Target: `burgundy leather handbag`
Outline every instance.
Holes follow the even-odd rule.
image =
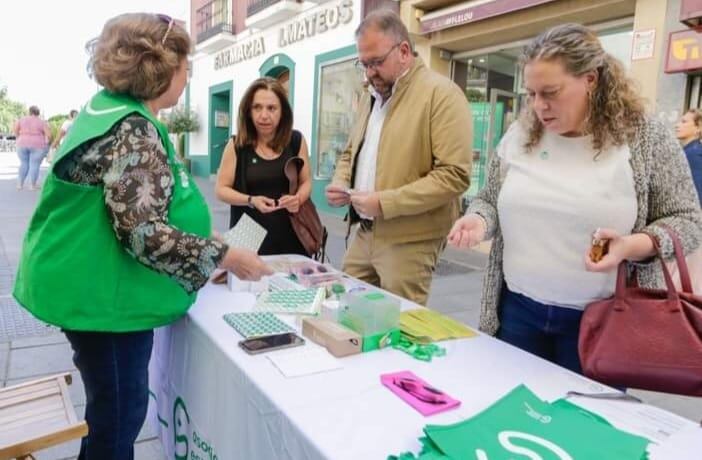
[[[676,291],[669,271],[659,254],[667,289],[663,290],[642,288],[637,285],[635,272],[629,280],[625,261],[619,267],[614,297],[589,304],[582,317],[579,338],[579,353],[584,375],[609,385],[694,396],[702,396],[702,297],[693,293],[688,270],[677,234],[667,229],[674,242],[676,260],[681,280],[682,291]]]
[[[323,261],[327,236],[327,229],[322,225],[321,220],[314,205],[310,198],[301,204],[297,213],[290,213],[291,224],[295,233],[310,257]],[[287,160],[284,166],[284,172],[289,181],[290,186],[289,191],[290,195],[296,194],[299,186],[299,173],[304,164],[304,160],[297,156]]]

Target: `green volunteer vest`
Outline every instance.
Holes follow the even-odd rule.
[[[87,186],[67,182],[54,175],[53,166],[43,186],[41,196],[25,237],[13,294],[20,304],[38,318],[48,323],[70,330],[124,332],[149,329],[170,323],[183,315],[195,299],[196,295],[187,293],[176,281],[143,265],[125,251],[117,239],[105,206],[103,186]],[[166,129],[141,103],[132,98],[102,91],[95,95],[78,116],[56,155],[54,166],[84,142],[104,136],[115,124],[132,113],[138,113],[150,121],[156,128],[167,153],[170,167],[174,177],[173,193],[168,211],[168,223],[182,231],[208,237],[211,232],[211,218],[205,201],[194,182],[177,159]]]

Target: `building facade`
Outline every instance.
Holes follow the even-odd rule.
[[[402,0],[319,0],[302,2],[289,0],[193,0],[191,4],[191,33],[197,44],[191,65],[192,73],[186,96],[187,103],[199,116],[202,128],[186,142],[195,175],[211,175],[217,171],[223,147],[235,130],[237,106],[247,86],[261,75],[273,76],[287,86],[295,118],[295,127],[304,134],[309,146],[313,181],[313,200],[323,212],[342,214],[344,210],[328,208],[322,191],[331,178],[338,153],[344,148],[362,88],[362,77],[355,69],[356,50],[353,32],[365,14],[377,8],[395,9],[409,29],[417,51],[430,68],[449,77],[463,89],[473,113],[473,169],[468,197],[473,195],[485,184],[487,159],[526,101],[517,59],[523,46],[546,28],[566,22],[583,23],[597,32],[606,50],[621,60],[637,83],[652,112],[671,127],[687,107],[699,107],[702,93],[702,35],[681,20],[683,16],[693,25],[696,11],[702,11],[702,0]]]
[[[311,168],[314,180],[313,201],[325,211],[340,213],[344,211],[327,208],[322,191],[332,176],[337,155],[345,145],[354,113],[362,92],[362,77],[353,64],[356,58],[354,32],[363,14],[376,8],[393,7],[399,11],[398,4],[392,1],[334,0],[314,2],[301,2],[285,0],[216,0],[207,2],[193,1],[191,5],[191,34],[197,43],[191,65],[192,73],[186,96],[188,106],[198,114],[201,124],[200,132],[188,136],[187,149],[193,172],[198,175],[216,174],[224,146],[236,129],[238,105],[248,85],[261,75],[276,78],[286,87],[294,113],[294,127],[304,134],[310,150]]]
[[[668,123],[673,123],[688,109],[702,107],[702,34],[699,29],[702,22],[702,0],[668,0],[666,16],[666,41],[664,65],[660,69],[657,98],[657,110],[662,119]]]
[[[685,81],[683,77],[665,74],[666,43],[671,27],[681,26],[676,17],[682,0],[475,0],[459,2],[452,0],[403,0],[401,14],[412,35],[419,53],[433,69],[453,79],[465,92],[474,116],[474,162],[471,184],[468,195],[474,195],[485,183],[487,158],[494,150],[502,135],[526,101],[525,92],[522,86],[518,57],[523,46],[547,28],[566,22],[582,23],[595,30],[601,40],[606,51],[620,59],[637,82],[650,110],[671,125],[684,106]]]

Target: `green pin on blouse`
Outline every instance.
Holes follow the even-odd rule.
[[[548,151],[544,150],[540,152],[540,158],[543,160],[547,160],[549,158],[549,154]]]

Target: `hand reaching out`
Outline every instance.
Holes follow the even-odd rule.
[[[240,280],[257,281],[263,276],[271,275],[273,271],[258,255],[251,251],[245,249],[233,248],[229,248],[220,266],[220,267],[233,272]]]
[[[485,239],[486,231],[486,225],[484,219],[480,216],[476,214],[469,214],[462,217],[456,221],[448,235],[448,243],[458,248],[470,248],[480,243]]]
[[[330,206],[337,207],[348,205],[350,202],[350,195],[347,189],[339,185],[333,184],[329,184],[325,190],[325,195]]]

